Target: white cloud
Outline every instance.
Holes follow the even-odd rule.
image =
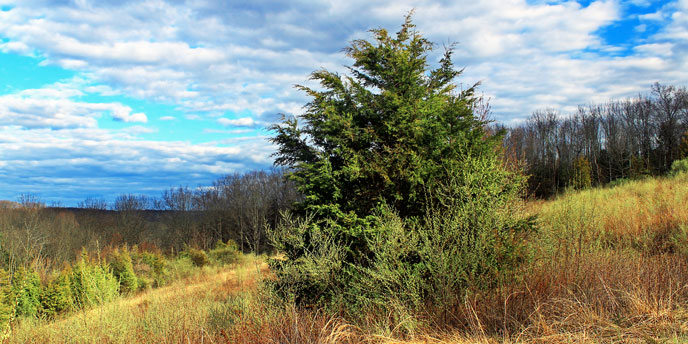
[[[117,102],[90,103],[79,99],[85,94],[128,97],[174,105],[180,115],[158,117],[162,121],[177,121],[166,125],[180,125],[189,120],[209,120],[228,127],[224,130],[205,130],[207,134],[233,133],[273,121],[277,113],[301,113],[308,97],[291,87],[295,84],[309,84],[308,73],[321,68],[343,73],[351,62],[340,51],[353,39],[370,38],[367,29],[383,27],[394,33],[409,10],[415,7],[414,21],[419,31],[439,46],[428,62],[437,62],[443,44],[456,42],[455,63],[467,70],[457,81],[466,86],[482,80],[480,91],[490,98],[498,121],[518,121],[537,109],[551,106],[565,113],[582,104],[643,93],[655,81],[686,85],[688,78],[688,0],[668,2],[655,13],[638,16],[640,29],[660,27],[658,33],[623,47],[607,45],[599,33],[626,15],[629,4],[618,0],[597,0],[585,7],[574,1],[479,0],[473,1],[410,0],[290,2],[266,0],[251,3],[189,0],[97,1],[74,1],[23,0],[10,11],[0,11],[0,51],[30,55],[43,59],[43,64],[56,65],[76,71],[83,79],[0,96],[0,129],[5,135],[30,138],[27,143],[0,141],[0,164],[30,169],[33,163],[44,170],[60,164],[73,163],[78,171],[112,162],[102,174],[122,172],[134,175],[155,175],[156,163],[172,178],[183,178],[187,173],[205,176],[270,164],[271,146],[256,137],[251,144],[241,141],[213,142],[202,144],[141,141],[135,137],[153,128],[133,126],[127,131],[107,131],[98,128],[98,119],[106,115],[123,122],[146,123],[151,113],[143,114]],[[6,149],[33,152],[23,159],[6,160]],[[48,134],[48,146],[42,147],[38,138]],[[634,6],[647,6],[648,0],[632,0]]]
[[[7,42],[5,43],[0,43],[0,51],[7,53],[17,53],[27,55],[29,55],[32,51],[29,47],[29,46],[22,42]]]
[[[91,103],[72,99],[85,94],[78,89],[84,81],[80,79],[75,79],[68,83],[60,82],[37,89],[29,89],[10,94],[0,95],[0,119],[5,126],[17,126],[25,129],[46,128],[58,129],[82,127],[89,128],[97,127],[97,119],[104,113],[110,114],[113,119],[125,122],[147,122],[147,116],[143,113],[133,113],[130,107],[117,103]]]
[[[551,84],[575,84],[580,89],[606,94],[614,91],[594,85],[612,86],[601,77],[619,76],[618,59],[594,54],[595,49],[608,54],[620,53],[620,48],[606,46],[598,35],[599,29],[619,19],[627,5],[613,0],[594,1],[585,7],[574,1],[529,3],[524,0],[494,1],[423,2],[401,1],[394,2],[334,1],[304,4],[267,1],[248,6],[218,1],[187,1],[182,4],[155,0],[136,2],[79,2],[66,6],[33,0],[1,14],[0,33],[10,39],[1,48],[25,52],[37,51],[51,63],[90,73],[101,84],[134,97],[175,103],[188,112],[251,112],[254,119],[269,112],[300,112],[307,98],[290,87],[294,84],[306,83],[308,72],[322,67],[341,72],[347,62],[340,50],[352,39],[366,37],[365,30],[380,26],[395,30],[405,13],[416,7],[415,21],[419,30],[438,43],[458,41],[456,60],[458,65],[467,67],[466,84],[483,79],[483,91],[493,95],[494,108],[505,116],[520,116],[532,112],[531,99],[521,99],[517,108],[499,105],[510,103],[510,94],[498,91],[504,84],[519,85],[532,93],[557,91]],[[685,1],[669,4],[653,15],[640,16],[641,20],[682,22],[686,6]],[[662,33],[671,39],[685,39],[685,28],[681,26]],[[636,72],[646,74],[658,72],[653,63],[645,72],[639,66]],[[668,68],[653,78],[662,79],[674,71]],[[564,96],[558,106],[579,99]],[[634,6],[647,6],[647,0],[634,0]],[[588,75],[589,70],[603,71],[583,78],[575,74]],[[643,76],[635,88],[646,87]],[[561,69],[576,65],[580,70]],[[646,44],[662,43],[649,40]]]
[[[224,126],[246,127],[251,127],[256,125],[256,122],[250,117],[243,117],[245,118],[234,119],[220,118],[216,121],[220,124]]]
[[[548,82],[571,83],[563,76],[596,69],[607,70],[616,64],[614,59],[596,56],[579,63],[580,57],[574,55],[584,50],[614,51],[614,47],[605,47],[597,31],[621,17],[622,8],[615,0],[597,0],[584,7],[573,1],[551,3],[543,2],[529,3],[524,0],[443,2],[437,1],[411,2],[332,1],[304,4],[267,1],[248,6],[218,1],[187,1],[181,4],[155,0],[136,2],[80,2],[65,7],[34,0],[3,14],[5,22],[0,24],[0,32],[13,43],[26,45],[25,51],[38,51],[51,63],[90,73],[97,82],[134,97],[176,103],[182,110],[198,114],[223,112],[250,113],[256,122],[262,114],[271,115],[280,112],[300,112],[307,98],[291,86],[306,83],[309,72],[321,67],[345,73],[343,66],[350,63],[340,51],[352,39],[366,37],[365,30],[380,26],[395,30],[408,10],[416,7],[415,22],[419,30],[438,43],[458,41],[456,60],[458,66],[467,66],[466,83],[483,80],[483,90],[493,96],[494,108],[505,116],[521,116],[532,112],[532,98],[521,99],[518,109],[499,105],[511,94],[497,91],[505,84],[517,84],[536,93],[557,90]],[[608,92],[591,84],[600,82],[599,75],[576,79],[580,88]],[[582,69],[574,71],[558,69],[575,65]],[[565,96],[559,105],[579,99]],[[491,74],[479,74],[480,69]]]
[[[131,113],[131,108],[117,104],[106,104],[103,108],[104,110],[108,110],[112,113],[112,117],[116,120],[126,122],[147,122],[147,116],[143,113]]]
[[[151,132],[150,128],[135,126],[118,131],[90,128],[78,128],[58,130],[42,129],[25,130],[17,127],[0,127],[0,164],[3,168],[3,177],[0,181],[0,198],[13,199],[22,192],[34,192],[48,198],[53,197],[57,198],[74,197],[72,204],[94,194],[110,198],[122,192],[141,192],[157,195],[164,189],[181,183],[193,185],[209,184],[220,175],[258,168],[271,164],[270,154],[273,149],[264,137],[254,138],[233,142],[231,147],[217,143],[197,144],[181,141],[149,141],[138,139],[135,135]]]

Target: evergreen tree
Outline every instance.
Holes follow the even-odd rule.
[[[276,164],[291,167],[289,175],[305,198],[296,207],[297,218],[289,216],[270,235],[274,246],[285,258],[273,260],[270,265],[277,278],[270,282],[277,293],[300,304],[324,304],[346,308],[355,313],[371,303],[384,304],[392,299],[417,306],[425,303],[448,305],[448,300],[435,300],[431,295],[441,288],[454,295],[461,295],[469,280],[493,277],[514,259],[503,258],[513,254],[498,251],[514,241],[512,228],[519,226],[509,212],[509,203],[515,199],[523,184],[523,178],[504,169],[497,158],[499,135],[486,135],[485,121],[475,114],[479,108],[474,86],[460,91],[454,82],[461,73],[452,63],[452,47],[446,49],[436,68],[432,69],[426,60],[434,45],[416,32],[409,15],[394,37],[384,29],[372,30],[374,41],[355,40],[345,52],[354,60],[347,77],[324,70],[313,72],[312,79],[319,82],[320,88],[297,86],[311,97],[303,116],[287,118],[271,128],[277,134],[271,141],[277,145]],[[413,281],[413,287],[394,285],[400,280]],[[400,247],[381,245],[393,242]]]
[[[428,202],[427,191],[447,180],[454,170],[458,161],[469,155],[494,154],[494,141],[485,139],[484,122],[476,118],[473,111],[476,101],[475,86],[459,91],[454,81],[461,73],[453,64],[451,47],[446,50],[436,69],[429,69],[427,56],[434,46],[416,31],[409,15],[396,36],[390,36],[385,29],[372,30],[374,42],[355,40],[345,53],[354,60],[350,77],[323,70],[312,73],[311,78],[319,82],[321,89],[297,86],[312,98],[300,119],[291,116],[271,128],[277,135],[271,140],[278,145],[276,164],[292,167],[291,177],[305,197],[299,209],[321,219],[333,219],[353,231],[360,230],[370,225],[365,219],[381,202],[389,205],[404,218],[423,216]]]

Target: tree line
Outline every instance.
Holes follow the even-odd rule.
[[[601,185],[621,179],[631,179],[645,176],[665,174],[670,170],[672,163],[688,155],[688,92],[686,88],[655,83],[648,93],[632,98],[582,106],[574,114],[562,115],[553,110],[536,111],[523,123],[509,127],[499,124],[493,125],[493,130],[505,132],[503,144],[506,159],[522,168],[529,177],[528,186],[531,195],[538,197],[549,197],[569,187],[583,187],[591,185]]]
[[[0,268],[11,270],[18,266],[30,266],[36,271],[48,271],[53,267],[77,258],[83,247],[96,253],[106,246],[136,245],[148,249],[157,249],[171,253],[178,252],[189,246],[207,250],[213,248],[218,241],[234,240],[242,251],[264,252],[269,250],[266,231],[275,227],[283,211],[290,209],[293,203],[299,199],[299,195],[292,183],[285,178],[283,170],[276,169],[269,171],[258,171],[230,174],[217,179],[209,186],[195,188],[183,187],[171,188],[163,192],[159,198],[142,195],[124,194],[119,196],[111,203],[101,199],[89,198],[79,203],[77,208],[47,207],[37,196],[23,195],[17,203],[5,202],[0,206]]]

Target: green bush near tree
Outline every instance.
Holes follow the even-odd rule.
[[[40,300],[41,286],[40,279],[37,273],[28,269],[20,266],[14,273],[12,284],[12,297],[16,303],[16,316],[21,316],[28,317],[35,316],[38,312],[40,308]]]
[[[434,45],[416,32],[409,15],[395,37],[383,29],[372,30],[374,41],[357,40],[345,51],[355,62],[349,69],[351,77],[322,70],[314,72],[311,78],[321,83],[318,89],[301,87],[312,99],[301,118],[288,118],[271,128],[277,133],[273,141],[278,147],[276,163],[290,167],[289,178],[295,182],[305,199],[270,235],[273,245],[284,256],[271,261],[271,267],[277,278],[269,283],[275,293],[298,304],[323,306],[355,316],[362,310],[379,306],[383,311],[395,308],[400,317],[422,309],[447,309],[461,302],[467,288],[490,288],[510,276],[509,272],[525,259],[519,232],[531,226],[531,221],[518,217],[515,210],[526,179],[521,175],[502,166],[498,151],[499,135],[488,135],[484,129],[486,121],[479,116],[479,99],[474,96],[475,86],[458,91],[454,80],[462,72],[454,68],[451,48],[446,50],[436,69],[429,69],[427,57]]]
[[[237,243],[232,240],[228,240],[226,243],[219,240],[216,244],[214,249],[210,250],[208,254],[210,259],[214,262],[219,265],[224,265],[236,263],[239,256],[239,249]]]
[[[589,161],[584,157],[580,156],[574,160],[572,168],[573,174],[569,182],[569,186],[576,190],[587,189],[591,187],[592,185],[591,169]]]
[[[688,158],[684,158],[684,159],[674,161],[671,166],[670,174],[675,176],[679,174],[688,172]]]
[[[109,254],[107,260],[108,260],[110,269],[119,282],[119,289],[122,294],[129,294],[138,290],[138,279],[134,271],[131,254],[126,246],[121,248],[116,249]]]
[[[151,287],[156,288],[163,286],[166,284],[170,276],[168,264],[165,258],[161,253],[157,252],[139,251],[135,248],[132,252],[132,258],[134,262],[134,271],[138,279],[139,289],[146,289]]]
[[[68,311],[74,306],[74,300],[70,283],[71,269],[64,269],[53,279],[48,282],[42,289],[40,297],[42,314],[50,318],[51,318],[63,312]]]
[[[201,267],[211,264],[210,258],[204,250],[191,247],[188,247],[185,253],[191,260],[194,266]]]
[[[116,277],[112,274],[108,265],[100,260],[93,260],[89,258],[85,250],[84,250],[80,261],[73,267],[70,277],[70,285],[74,299],[75,308],[82,309],[101,304],[115,299],[119,294],[119,282]]]
[[[15,309],[16,303],[13,297],[10,278],[10,274],[5,270],[0,268],[0,340],[4,338],[6,334],[9,330],[10,322],[15,316]]]

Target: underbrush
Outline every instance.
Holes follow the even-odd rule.
[[[310,307],[343,317],[355,323],[372,323],[380,333],[411,336],[421,328],[454,326],[454,320],[450,315],[454,309],[463,304],[464,294],[472,289],[488,289],[513,278],[513,274],[527,258],[523,249],[523,238],[531,227],[528,218],[519,213],[521,202],[518,197],[523,181],[521,176],[502,169],[497,161],[487,156],[475,156],[461,161],[455,168],[456,174],[427,192],[428,208],[423,217],[405,217],[383,202],[372,214],[363,219],[352,214],[338,215],[337,220],[323,221],[306,217],[296,219],[288,218],[270,234],[275,248],[284,254],[284,258],[271,260],[271,267],[276,278],[267,284],[280,300],[294,303],[299,307]],[[386,314],[380,321],[370,318],[370,313]],[[348,228],[336,221],[352,224]]]
[[[377,300],[359,305],[357,314],[330,307],[296,307],[293,313],[310,318],[311,323],[321,316],[347,328],[348,335],[367,341],[404,340],[433,342],[432,338],[445,341],[539,342],[544,343],[579,342],[688,342],[688,174],[680,173],[673,177],[628,181],[622,185],[568,193],[550,202],[536,202],[527,207],[529,215],[536,216],[535,230],[522,232],[504,243],[491,241],[498,246],[518,242],[524,245],[510,248],[508,259],[521,259],[520,263],[484,276],[489,278],[459,278],[467,271],[485,271],[483,265],[466,265],[472,261],[463,255],[461,245],[441,246],[436,239],[428,255],[436,265],[447,261],[446,270],[441,270],[442,265],[429,270],[443,273],[417,275],[418,267],[404,263],[405,248],[422,242],[394,216],[386,218],[387,233],[377,241],[385,258],[383,266],[370,264],[357,290],[343,290],[341,302],[360,303],[361,296],[378,295]],[[310,267],[310,276],[335,276],[321,273],[331,268],[332,261],[316,251]],[[450,228],[451,215],[440,219],[443,229]],[[461,261],[453,262],[442,255],[452,256]],[[463,283],[463,289],[454,287],[451,283]],[[431,298],[415,298],[432,292]],[[464,290],[460,293],[446,293],[447,290]],[[332,249],[322,250],[333,256]]]
[[[9,272],[0,269],[0,321],[1,339],[15,337],[14,328],[19,323],[30,323],[34,321],[50,322],[66,316],[73,311],[87,311],[92,308],[118,300],[122,296],[130,296],[154,288],[159,288],[174,281],[190,277],[203,272],[194,263],[191,252],[197,252],[206,255],[204,251],[191,248],[175,257],[167,257],[157,250],[148,251],[133,247],[122,246],[114,248],[109,247],[97,252],[89,252],[83,249],[79,260],[73,264],[65,263],[63,270],[50,272],[42,276],[30,267],[20,266]],[[235,244],[231,242],[225,243],[219,242],[216,248],[209,252],[213,259],[208,262],[209,266],[223,266],[236,262],[240,255]]]
[[[11,335],[5,339],[3,343],[187,343],[225,343],[225,336],[233,333],[228,327],[230,317],[238,313],[228,304],[242,302],[259,312],[260,307],[253,307],[253,301],[257,296],[257,285],[267,270],[264,259],[250,255],[240,255],[231,267],[214,265],[204,266],[203,268],[193,267],[193,273],[184,278],[170,282],[164,287],[148,290],[127,298],[121,298],[103,305],[79,312],[74,312],[52,320],[38,317],[22,318],[14,323]],[[181,258],[186,264],[193,265],[188,258]],[[249,293],[241,293],[246,289]]]

